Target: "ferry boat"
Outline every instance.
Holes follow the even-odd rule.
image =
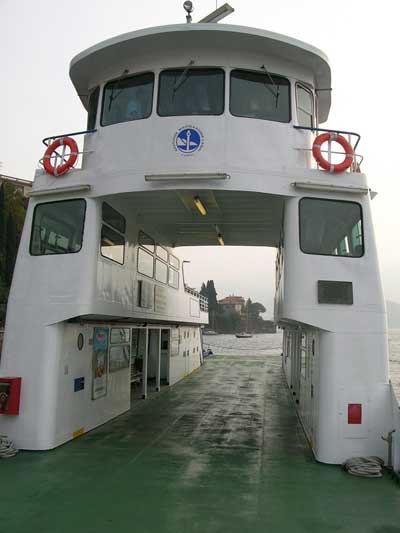
[[[8,435],[19,449],[50,450],[130,409],[131,381],[140,380],[146,398],[148,379],[153,377],[158,391],[162,381],[172,384],[201,365],[200,328],[208,322],[206,300],[182,282],[182,263],[174,248],[186,246],[267,246],[277,248],[275,322],[284,330],[282,359],[285,376],[316,460],[336,464],[354,456],[377,455],[398,466],[399,434],[398,406],[389,381],[386,314],[371,212],[372,193],[360,165],[358,133],[324,128],[331,106],[331,70],[326,55],[308,43],[264,30],[227,24],[219,25],[212,21],[147,28],[108,39],[78,54],[71,62],[70,77],[88,117],[86,131],[48,135],[41,168],[36,171],[10,293],[0,371],[3,400],[1,406],[0,433]],[[343,161],[336,160],[336,142],[344,148]],[[392,438],[389,459],[386,438]]]

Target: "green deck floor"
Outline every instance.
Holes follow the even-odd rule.
[[[54,451],[41,453],[23,452],[14,459],[0,460],[0,533],[59,533],[84,532],[181,533],[336,532],[391,533],[400,532],[400,489],[388,477],[370,480],[351,477],[339,468],[316,463],[309,450],[282,375],[280,357],[220,357],[208,360],[205,366],[175,386],[153,395],[148,401],[136,401],[131,412]]]

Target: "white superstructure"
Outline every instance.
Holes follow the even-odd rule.
[[[88,130],[83,139],[81,166],[58,177],[37,170],[18,256],[10,298],[0,376],[22,376],[20,415],[0,417],[0,433],[7,433],[22,448],[47,450],[129,409],[131,368],[124,366],[124,348],[130,352],[140,329],[151,341],[142,340],[146,371],[159,382],[161,372],[168,383],[176,380],[200,365],[199,325],[207,323],[205,302],[182,282],[182,265],[176,262],[173,248],[188,245],[237,245],[270,246],[278,248],[275,319],[284,329],[283,367],[317,460],[334,464],[354,455],[386,455],[386,445],[380,438],[392,429],[385,308],[370,210],[370,192],[355,155],[347,172],[333,173],[319,169],[310,151],[320,125],[328,118],[331,94],[330,68],[326,56],[314,47],[284,36],[252,28],[212,24],[184,24],[140,30],[105,41],[79,54],[71,63],[70,76],[89,115]],[[108,330],[108,385],[99,381],[100,394],[96,397],[94,358],[97,334],[101,336]],[[355,149],[358,136],[342,133]],[[114,360],[112,335],[117,337],[118,354]],[[162,364],[162,337],[169,331]],[[83,349],[78,347],[81,332],[84,338]],[[111,372],[110,363],[121,367]],[[206,213],[199,212],[199,200]]]

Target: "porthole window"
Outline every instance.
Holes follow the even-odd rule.
[[[79,333],[77,340],[77,347],[80,352],[83,348],[84,344],[84,337],[82,333]]]

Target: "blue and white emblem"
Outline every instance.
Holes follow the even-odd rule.
[[[202,132],[198,129],[192,126],[186,126],[179,129],[176,133],[174,137],[174,148],[178,151],[184,155],[189,155],[193,153],[202,149],[204,140]]]

